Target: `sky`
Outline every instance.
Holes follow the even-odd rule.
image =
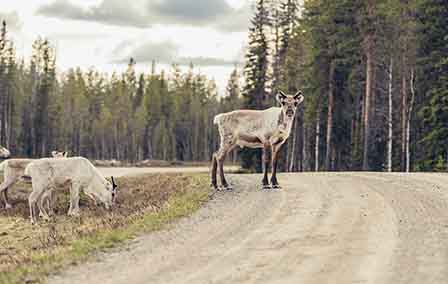
[[[108,72],[125,70],[129,58],[133,57],[137,63],[136,67],[139,72],[150,70],[151,60],[156,60],[158,72],[162,69],[169,70],[171,63],[187,66],[191,62],[196,66],[198,72],[216,80],[221,95],[236,63],[241,69],[247,37],[247,32],[251,14],[251,6],[249,0],[75,0],[0,0],[0,19],[6,19],[10,35],[15,42],[18,56],[28,59],[31,53],[32,42],[39,36],[47,38],[56,49],[58,71],[62,72],[72,67],[88,68],[92,66],[99,70]]]

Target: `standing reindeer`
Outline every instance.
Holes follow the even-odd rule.
[[[238,110],[227,113],[215,115],[214,122],[218,127],[221,142],[219,150],[213,154],[212,162],[211,181],[213,187],[218,191],[217,180],[217,168],[219,171],[222,187],[227,190],[231,189],[224,176],[223,165],[227,153],[237,146],[263,149],[263,165],[264,176],[262,182],[263,189],[269,188],[268,173],[269,159],[268,161],[267,152],[270,148],[272,152],[272,171],[271,182],[272,188],[281,188],[276,177],[278,153],[281,147],[289,137],[293,123],[297,106],[303,102],[304,98],[300,90],[294,96],[284,94],[281,90],[276,96],[277,101],[281,104],[281,107],[274,107],[264,110]]]

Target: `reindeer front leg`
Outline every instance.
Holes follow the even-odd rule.
[[[263,175],[262,185],[262,189],[269,189],[270,187],[268,179],[268,171],[269,163],[268,154],[268,150],[269,146],[268,145],[264,145],[262,151],[262,155],[263,171],[264,177]]]
[[[283,143],[279,144],[276,144],[272,145],[272,169],[271,184],[273,189],[276,189],[281,188],[281,187],[278,182],[276,176],[278,159],[278,155],[281,147]]]
[[[215,152],[212,157],[211,175],[211,186],[214,190],[218,191],[219,189],[217,183],[217,166],[218,168],[217,161],[217,155]]]
[[[79,198],[80,188],[81,186],[77,183],[75,184],[70,184],[70,207],[68,213],[69,216],[79,216]]]
[[[235,146],[232,141],[228,140],[226,140],[221,143],[221,147],[220,148],[216,153],[216,161],[220,177],[222,187],[226,190],[232,190],[232,188],[225,179],[224,170],[223,165],[224,167],[224,161],[228,152],[232,150]],[[213,177],[212,177],[212,184],[215,183],[216,185],[216,176],[214,180]],[[213,167],[212,169],[212,176],[213,176]]]

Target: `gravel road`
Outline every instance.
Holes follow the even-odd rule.
[[[204,283],[386,283],[448,283],[448,174],[323,173],[308,173],[304,174],[282,174],[279,179],[284,187],[281,191],[259,191],[260,175],[234,175],[229,178],[235,186],[235,192],[218,192],[213,199],[191,217],[180,220],[165,230],[140,237],[123,248],[96,256],[91,262],[68,270],[51,278],[49,283]]]

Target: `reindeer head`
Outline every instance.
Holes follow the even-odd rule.
[[[117,191],[118,187],[113,177],[111,177],[111,182],[106,179],[102,180],[103,181],[96,180],[91,184],[84,189],[84,193],[93,200],[97,203],[98,202],[103,203],[106,209],[111,209],[115,202],[117,195]]]
[[[277,101],[281,104],[282,111],[284,115],[285,115],[289,118],[293,118],[298,105],[303,102],[304,98],[301,91],[299,91],[294,95],[293,96],[285,94],[284,92],[280,91],[279,92],[276,96]]]
[[[0,158],[6,159],[10,157],[10,152],[9,150],[5,148],[0,146]]]
[[[66,158],[68,156],[68,152],[52,151],[51,153],[53,158]]]

